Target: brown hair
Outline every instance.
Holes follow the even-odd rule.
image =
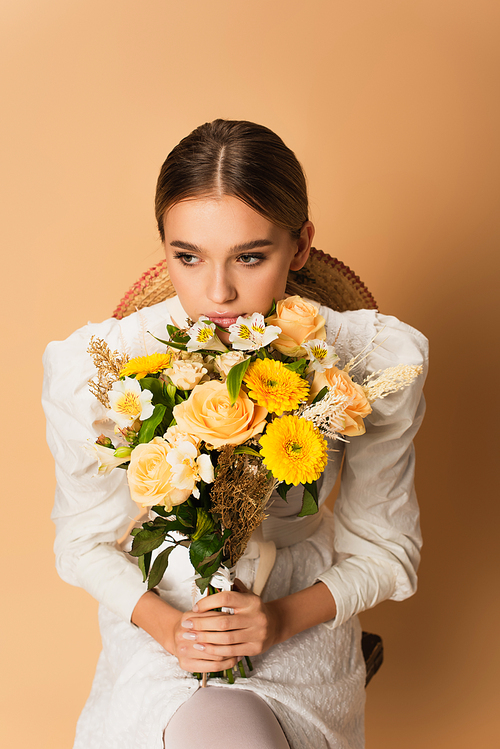
[[[304,222],[308,220],[308,202],[306,182],[303,170],[295,155],[274,132],[263,126],[251,122],[218,119],[200,126],[182,140],[170,153],[162,166],[157,184],[155,203],[155,213],[161,238],[164,242],[164,227],[163,222],[166,210],[182,200],[205,195],[231,195],[241,200],[273,223],[289,230],[293,237],[298,238]]]

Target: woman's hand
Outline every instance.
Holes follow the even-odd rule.
[[[194,628],[194,620],[200,615],[192,610],[181,614],[178,623],[174,626],[172,647],[167,649],[176,657],[182,669],[194,673],[201,673],[227,670],[236,665],[238,658],[228,656],[217,650],[210,650],[202,642]],[[213,611],[209,611],[204,615],[205,619],[215,618],[223,615]]]
[[[264,603],[260,597],[248,591],[240,582],[236,581],[236,590],[219,593],[202,598],[192,612],[180,612],[149,590],[139,599],[132,616],[132,622],[143,628],[169,652],[175,656],[184,670],[196,673],[225,670],[233,667],[242,657],[256,655],[310,627],[334,618],[336,614],[335,601],[324,583],[319,582],[303,590],[280,599]],[[221,607],[234,609],[235,614],[223,613],[214,610]]]
[[[280,627],[272,605],[265,604],[260,597],[248,591],[238,580],[236,590],[217,593],[203,598],[199,601],[193,612],[187,612],[183,615],[175,634],[176,653],[182,668],[181,658],[190,662],[196,657],[209,660],[204,668],[186,669],[200,671],[213,670],[222,670],[233,667],[241,657],[258,655],[280,640],[279,635]],[[234,610],[234,614],[214,611],[224,606]],[[212,659],[221,659],[216,669],[214,668]]]
[[[187,640],[181,636],[190,631],[190,627],[182,627],[183,623],[198,615],[194,612],[182,612],[168,604],[152,591],[148,591],[140,598],[135,607],[132,616],[132,622],[146,631],[167,651],[176,657],[181,668],[190,672],[205,672],[225,670],[233,667],[238,659],[224,657],[220,655],[206,653],[194,646],[196,642],[191,639]],[[205,616],[216,616],[216,612],[210,612]]]

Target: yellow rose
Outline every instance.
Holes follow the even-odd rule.
[[[172,363],[171,368],[165,369],[163,374],[169,377],[175,387],[186,390],[192,390],[207,373],[207,369],[199,361],[185,360],[177,360]]]
[[[172,474],[171,467],[167,460],[167,455],[173,448],[163,438],[155,437],[150,443],[140,444],[132,451],[130,463],[127,473],[129,488],[133,501],[144,507],[156,505],[164,505],[168,512],[172,506],[182,504],[190,495],[189,490],[180,490],[173,487],[171,482]]]
[[[210,445],[218,448],[226,444],[241,444],[265,429],[267,410],[255,404],[242,390],[234,405],[230,405],[229,393],[225,384],[216,380],[198,384],[193,390],[188,400],[174,407],[173,415],[180,429],[186,433],[195,435]]]
[[[312,385],[309,398],[311,402],[314,398],[325,386],[349,397],[350,403],[343,413],[345,423],[344,428],[340,430],[341,434],[347,436],[358,436],[365,433],[365,427],[363,418],[370,414],[372,409],[361,386],[353,382],[348,373],[338,369],[334,366],[322,372],[316,372]]]
[[[283,354],[294,357],[304,356],[306,351],[301,344],[313,339],[319,339],[323,340],[326,338],[325,323],[323,316],[319,314],[317,305],[298,296],[292,296],[278,302],[275,313],[266,319],[266,324],[278,326],[282,332],[277,339],[272,342],[272,346]]]

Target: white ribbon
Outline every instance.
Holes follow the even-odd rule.
[[[214,587],[221,591],[231,591],[235,576],[235,567],[228,568],[222,565],[212,577],[210,584]],[[201,575],[197,574],[184,581],[187,582],[193,582],[192,595],[193,607],[196,602],[207,595],[207,593],[203,594],[201,592],[196,584],[196,580],[201,578]],[[222,612],[227,613],[234,614],[234,610],[232,608],[222,607]]]

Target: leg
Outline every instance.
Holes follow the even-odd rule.
[[[249,690],[231,689],[231,687],[209,687],[199,690],[176,712],[166,727],[164,734],[164,749],[190,749],[196,745],[207,749],[218,749],[222,746],[233,746],[239,749],[289,749],[289,745],[281,728],[274,714],[267,704],[257,695]]]

